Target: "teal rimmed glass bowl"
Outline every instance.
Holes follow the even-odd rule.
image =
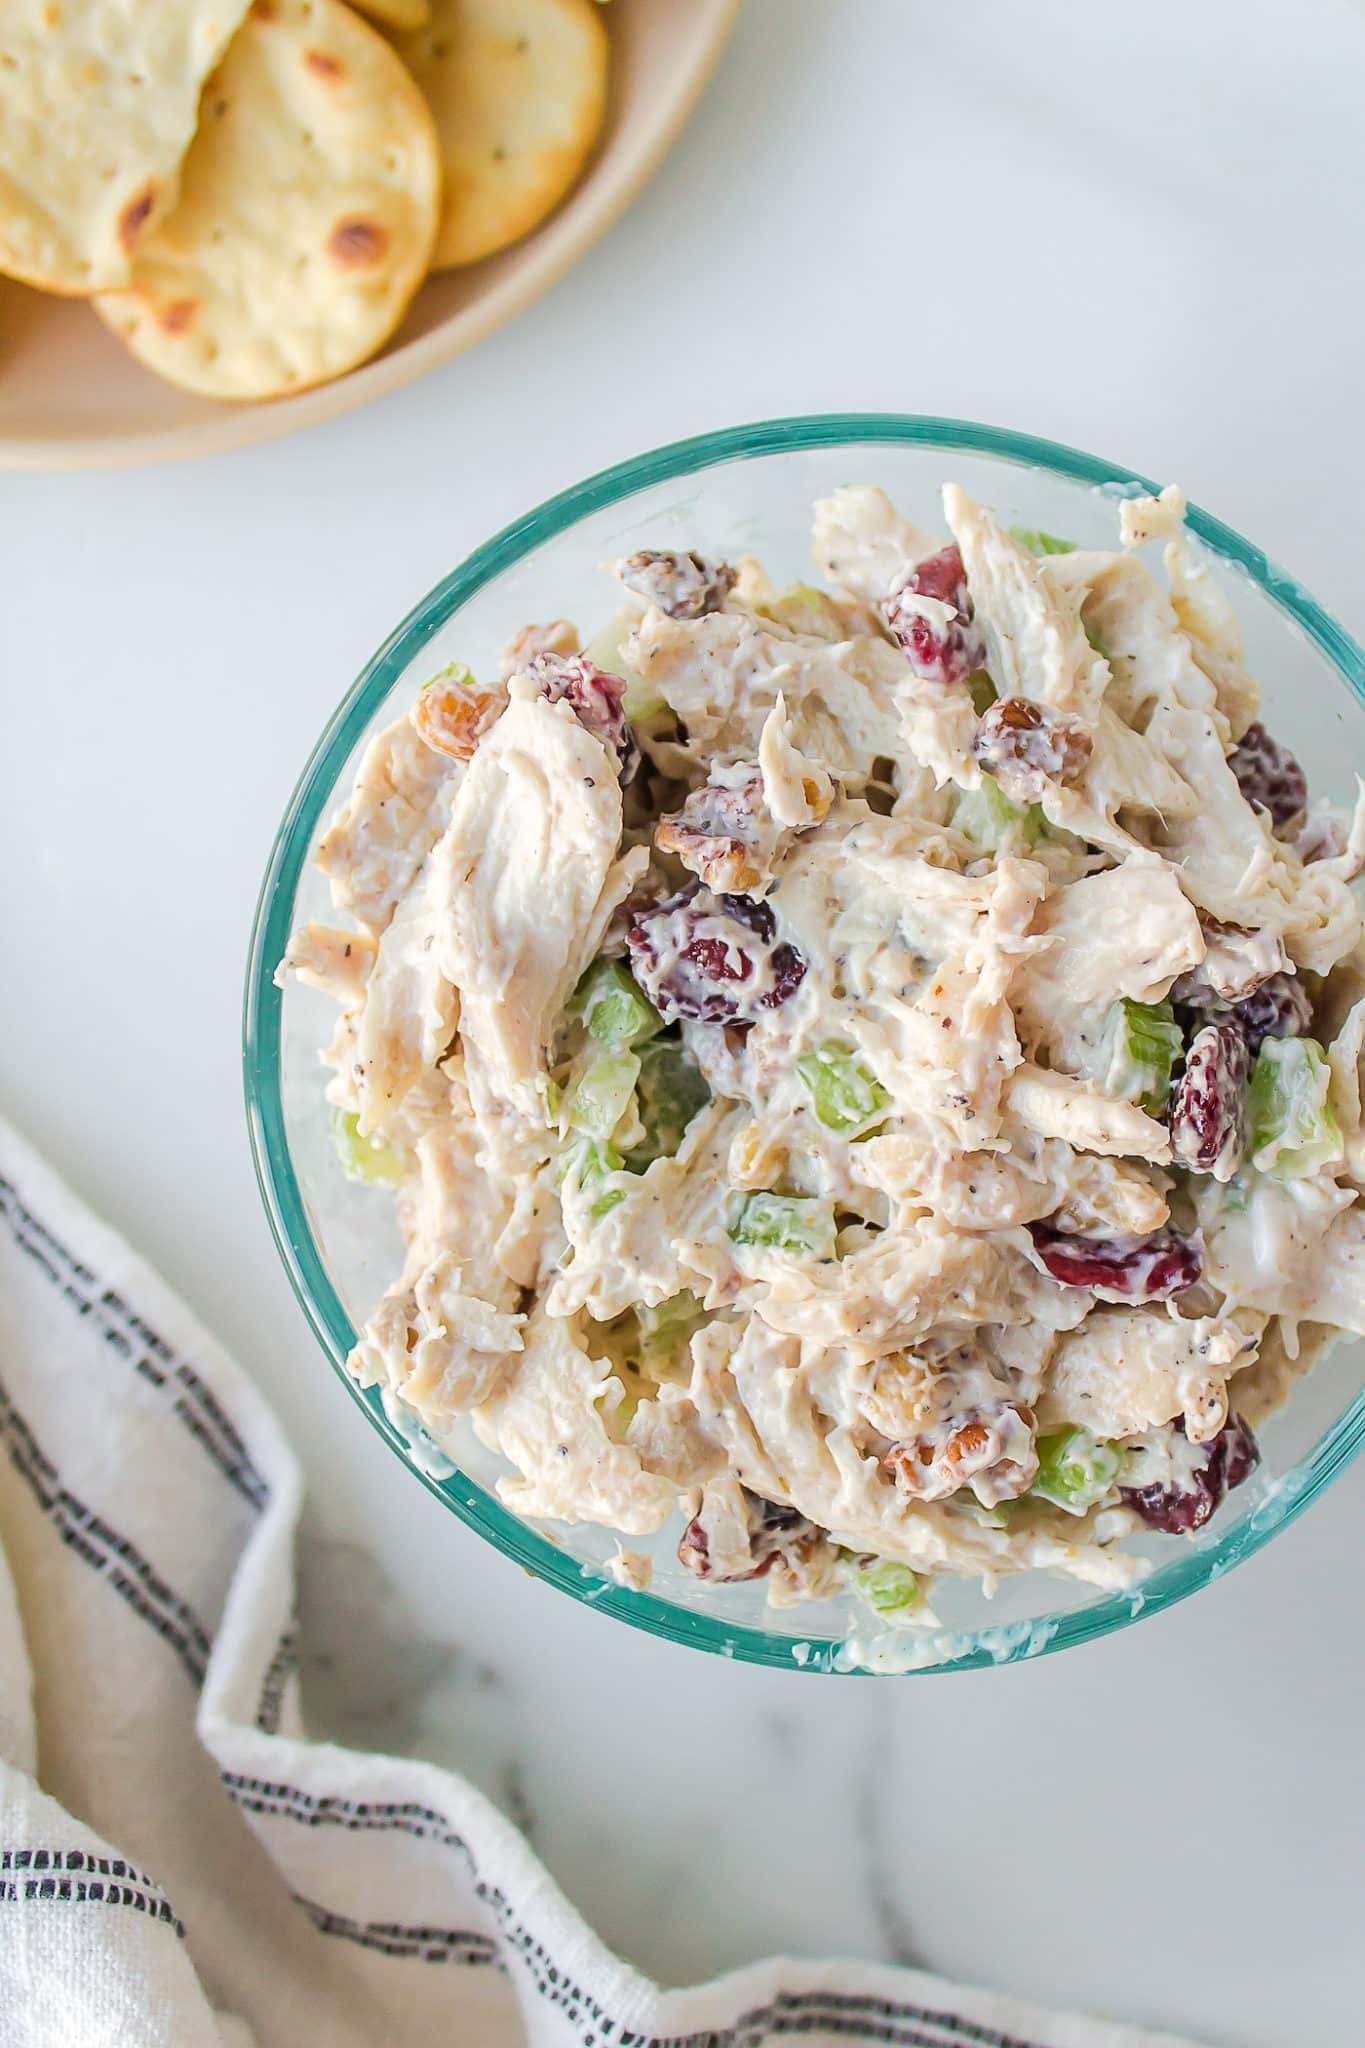
[[[672,1559],[677,1530],[661,1532],[650,1592],[618,1587],[603,1570],[615,1539],[595,1527],[532,1526],[504,1509],[493,1489],[502,1464],[469,1433],[439,1448],[376,1391],[361,1391],[343,1369],[358,1326],[398,1269],[402,1250],[387,1194],[344,1181],[335,1162],[318,1058],[335,1016],[326,998],[272,978],[297,918],[328,913],[326,887],[308,863],[312,845],[351,781],[359,751],[447,658],[490,673],[503,640],[528,620],[569,616],[587,633],[612,610],[612,587],[597,565],[635,545],[696,547],[715,554],[758,553],[779,584],[804,574],[811,502],[843,482],[879,483],[918,525],[938,527],[937,488],[950,477],[1008,520],[1112,547],[1117,499],[1155,486],[1123,467],[1037,438],[972,423],[910,415],[807,416],[738,427],[667,446],[605,471],[548,501],[479,548],[416,606],[369,662],[325,729],[291,799],[268,864],[252,938],[245,1000],[244,1069],[251,1140],[262,1195],[291,1283],[338,1376],[403,1462],[468,1525],[540,1578],[630,1624],[713,1653],[802,1671],[968,1669],[1030,1658],[1102,1635],[1181,1600],[1249,1556],[1304,1509],[1359,1450],[1365,1430],[1361,1345],[1341,1344],[1297,1386],[1286,1409],[1262,1429],[1262,1469],[1194,1539],[1147,1539],[1154,1570],[1137,1592],[1103,1596],[1041,1574],[1006,1581],[991,1603],[974,1586],[946,1583],[942,1633],[876,1633],[883,1623],[841,1600],[768,1611],[761,1584],[704,1589]],[[1221,522],[1192,507],[1188,523],[1197,550],[1216,563],[1241,619],[1271,728],[1297,752],[1315,790],[1341,796],[1365,750],[1365,653],[1297,583]]]

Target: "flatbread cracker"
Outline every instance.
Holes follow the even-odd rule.
[[[0,3],[0,270],[46,290],[80,296],[127,283],[136,244],[175,203],[178,170],[195,131],[200,92],[246,12],[246,0],[22,0]]]
[[[431,23],[419,33],[395,37],[395,43],[432,107],[440,134],[445,171],[446,199],[432,267],[441,268],[474,262],[521,238],[557,205],[578,178],[601,129],[606,105],[609,46],[601,8],[592,0],[434,0]]]
[[[184,387],[220,399],[256,399],[297,391],[338,375],[373,354],[391,334],[426,271],[441,207],[440,149],[431,117],[412,79],[385,40],[339,0],[257,0],[204,93],[200,130],[183,166],[180,202],[172,215],[140,244],[129,290],[97,297],[95,309],[143,363]]]
[[[354,0],[358,10],[380,25],[395,32],[408,32],[420,29],[429,23],[431,16],[430,0]]]

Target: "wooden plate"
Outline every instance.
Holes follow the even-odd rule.
[[[613,45],[612,99],[601,145],[583,180],[556,213],[525,241],[475,266],[435,276],[424,285],[393,341],[375,359],[328,385],[289,398],[245,404],[216,403],[180,390],[136,364],[84,303],[37,292],[0,277],[0,467],[62,469],[134,465],[184,458],[278,436],[340,413],[408,382],[496,330],[560,277],[618,217],[658,165],[694,105],[732,26],[741,0],[612,0],[608,13]]]

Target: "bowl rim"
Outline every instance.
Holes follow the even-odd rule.
[[[839,1661],[842,1637],[799,1642],[615,1584],[504,1508],[491,1493],[456,1469],[445,1479],[421,1468],[384,1410],[378,1389],[361,1389],[344,1367],[357,1334],[326,1272],[290,1154],[280,1084],[282,994],[273,977],[289,936],[296,893],[317,827],[343,766],[377,708],[420,650],[477,591],[512,564],[584,517],[656,484],[746,459],[839,446],[907,446],[969,452],[1098,487],[1118,499],[1160,489],[1141,473],[1044,438],[948,417],[876,412],[805,415],[748,423],[676,441],[613,465],[558,493],[477,548],[418,602],[365,665],[320,736],[295,786],[269,858],[250,937],[243,1017],[243,1069],[249,1137],[258,1186],[291,1287],[335,1371],[375,1427],[419,1480],[466,1524],[533,1575],[627,1624],[678,1643],[769,1668],[868,1675]],[[1249,1557],[1299,1516],[1365,1445],[1365,1397],[1362,1391],[1325,1431],[1312,1450],[1206,1548],[1162,1563],[1142,1585],[1051,1616],[935,1638],[939,1661],[899,1675],[934,1675],[1019,1662],[1091,1641],[1178,1603]],[[1297,581],[1223,521],[1190,504],[1186,524],[1212,554],[1244,571],[1365,703],[1365,651]]]

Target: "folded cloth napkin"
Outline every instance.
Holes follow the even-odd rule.
[[[1171,2037],[1038,2010],[911,1971],[851,1962],[766,1961],[700,1987],[665,1992],[610,1954],[577,1916],[512,1826],[463,1780],[422,1762],[356,1753],[308,1741],[298,1703],[292,1545],[301,1487],[297,1465],[262,1397],[154,1274],[0,1123],[0,1878],[0,2038],[8,2048],[433,2048],[757,2048],[798,2035],[814,2048],[862,2042],[948,2048],[1181,2048]]]

